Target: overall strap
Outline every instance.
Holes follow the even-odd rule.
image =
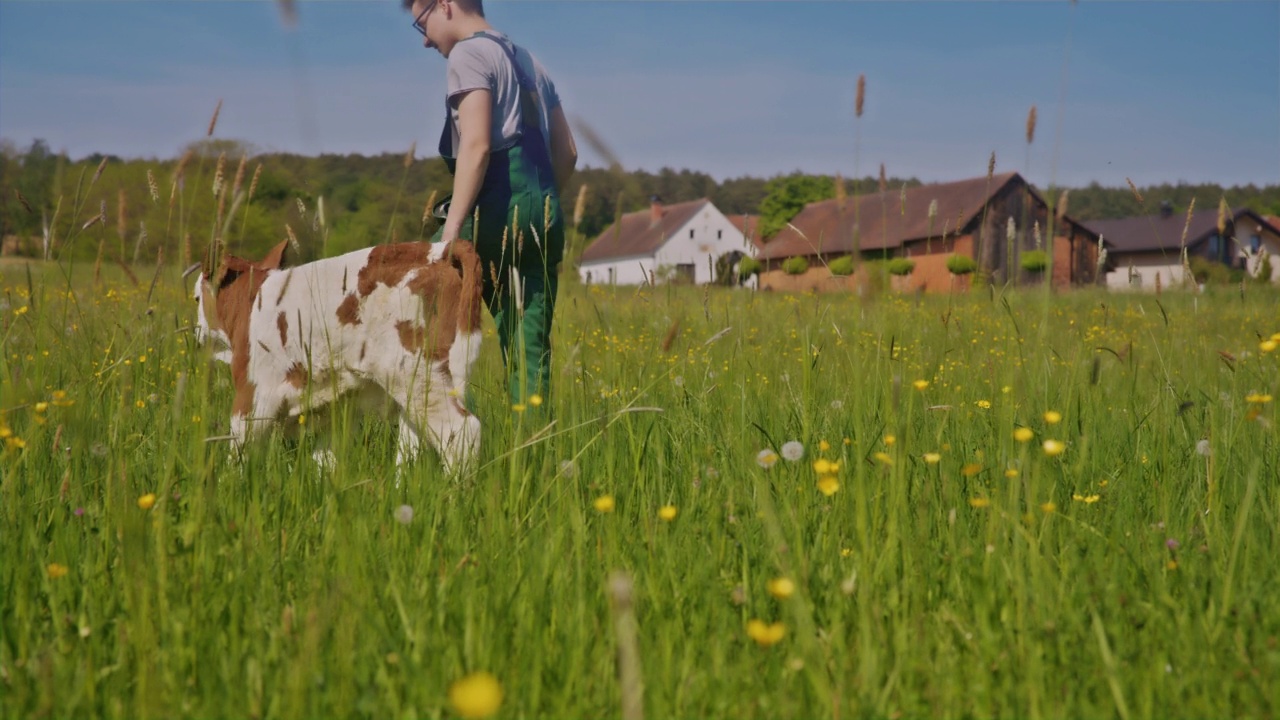
[[[473,37],[482,37],[497,43],[504,51],[516,75],[521,92],[520,104],[521,124],[541,129],[541,117],[538,111],[539,98],[536,83],[524,70],[518,61],[516,52],[518,48],[509,40],[505,41],[481,31],[476,33]]]

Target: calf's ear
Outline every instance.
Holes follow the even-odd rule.
[[[266,256],[261,261],[256,264],[259,269],[269,270],[281,268],[285,265],[286,259],[286,252],[288,248],[288,240],[284,240],[269,250]]]
[[[241,275],[255,269],[254,265],[247,261],[234,256],[226,256],[223,261],[221,273],[218,277],[217,287],[220,291],[232,283]]]

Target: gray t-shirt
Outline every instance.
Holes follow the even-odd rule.
[[[496,31],[485,31],[486,35],[497,40],[473,36],[457,43],[447,58],[447,96],[453,120],[453,156],[456,157],[459,145],[458,112],[454,99],[460,94],[471,90],[486,89],[491,91],[494,123],[491,144],[492,150],[502,150],[513,146],[521,134],[519,80],[510,62],[508,52],[499,42],[509,49],[515,47],[504,34]],[[554,84],[540,63],[526,49],[515,49],[515,56],[527,76],[532,78],[537,88],[540,112],[540,124],[550,158],[550,113],[561,104]]]

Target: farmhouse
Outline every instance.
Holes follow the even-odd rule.
[[[1016,172],[951,182],[889,191],[840,200],[832,199],[809,204],[782,230],[769,239],[759,255],[766,267],[761,277],[761,289],[808,290],[843,284],[846,278],[832,278],[825,264],[848,254],[864,260],[908,258],[916,264],[910,275],[894,283],[901,290],[948,291],[955,282],[945,264],[953,253],[973,258],[998,283],[1010,280],[1022,284],[1042,282],[1043,271],[1024,271],[1021,261],[1025,254],[1037,249],[1037,226],[1041,251],[1051,253],[1052,281],[1054,288],[1095,283],[1097,276],[1098,234],[1067,216],[1051,218],[1047,201]],[[780,268],[784,259],[804,257],[811,267],[801,276],[790,276]]]
[[[701,284],[715,281],[717,264],[734,264],[745,254],[752,254],[752,249],[738,223],[731,221],[706,198],[666,206],[655,195],[649,209],[626,214],[607,228],[585,248],[579,264],[579,274],[583,282],[589,284],[640,284],[657,280]]]
[[[1197,258],[1256,274],[1265,266],[1270,266],[1272,282],[1280,281],[1280,230],[1263,216],[1244,208],[1234,210],[1224,219],[1223,228],[1219,229],[1218,209],[1208,209],[1191,213],[1177,212],[1166,200],[1158,215],[1094,221],[1086,223],[1091,230],[1102,235],[1108,251],[1111,271],[1106,276],[1106,286],[1115,289],[1154,289],[1159,283],[1165,286],[1183,281],[1184,274],[1182,248],[1186,248],[1189,266]]]

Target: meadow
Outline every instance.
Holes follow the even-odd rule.
[[[132,280],[116,268],[11,262],[0,266],[0,434],[0,706],[5,717],[250,718],[605,717],[642,712],[656,718],[1145,717],[1275,718],[1280,711],[1279,417],[1280,292],[1259,286],[1139,295],[983,288],[957,296],[785,295],[724,288],[564,286],[557,316],[554,392],[542,406],[508,406],[491,324],[473,395],[484,433],[480,462],[460,478],[445,478],[429,453],[396,480],[392,428],[340,407],[329,420],[338,464],[327,470],[310,461],[314,435],[270,438],[229,459],[230,374],[190,334],[195,309],[178,267],[135,268]],[[615,571],[632,581],[631,610],[608,591]]]

